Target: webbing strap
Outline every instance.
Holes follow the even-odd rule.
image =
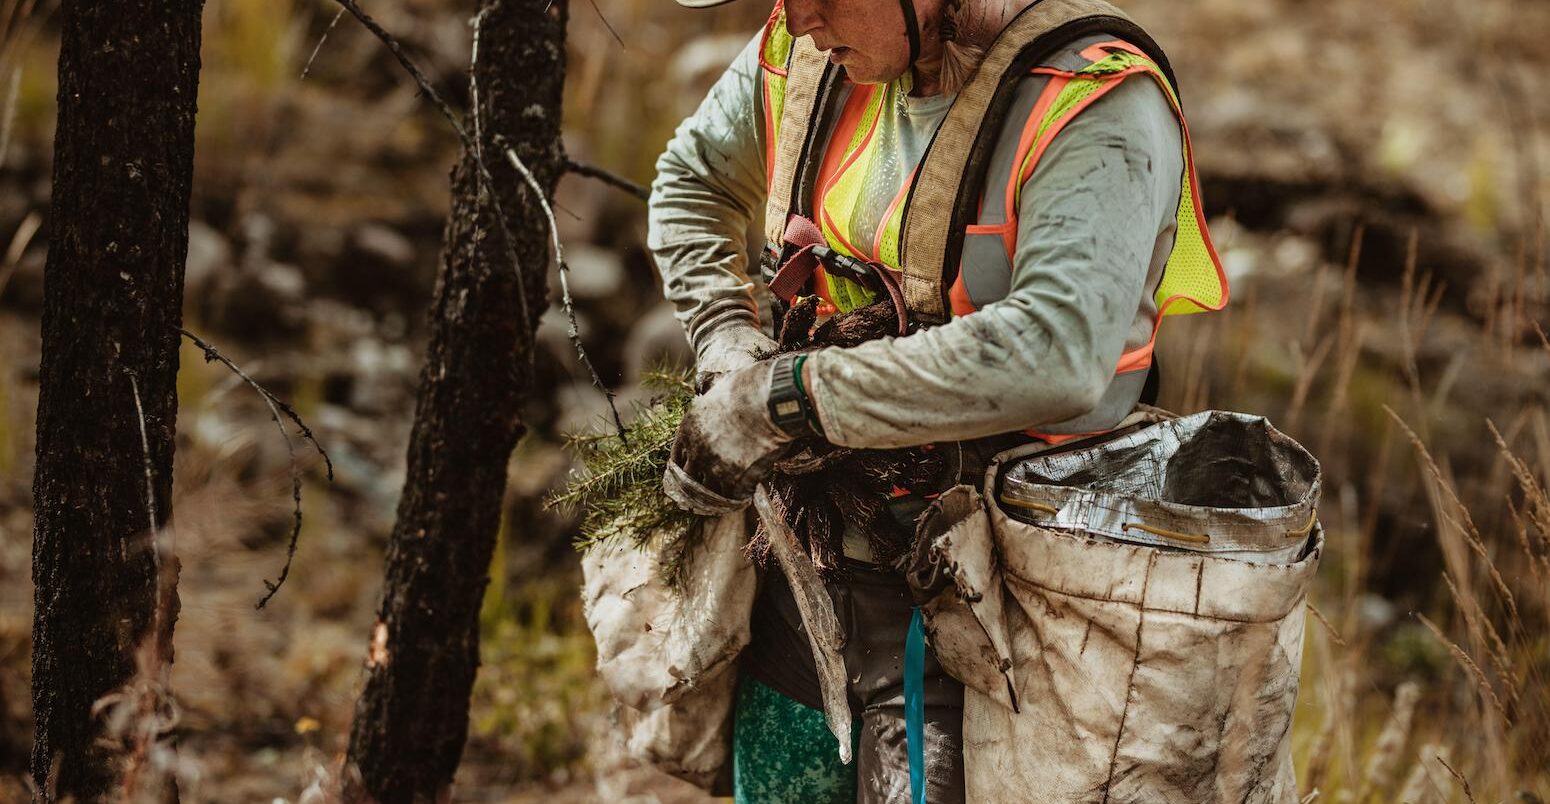
[[[967,192],[977,196],[980,182],[972,175],[971,158],[983,131],[988,115],[1010,74],[1020,74],[1050,50],[1070,40],[1078,29],[1124,32],[1150,43],[1150,38],[1120,10],[1104,0],[1038,0],[1018,14],[1003,30],[948,111],[924,157],[912,189],[903,226],[901,262],[904,276],[903,289],[909,310],[924,322],[944,321],[948,309],[946,290],[951,281],[949,265],[955,263],[963,241],[953,238]]]
[[[924,767],[924,702],[923,698],[924,654],[924,633],[922,612],[919,607],[914,607],[906,640],[904,662],[904,703],[906,723],[906,739],[912,804],[925,804]]]
[[[793,213],[785,230],[782,243],[786,250],[796,248],[768,282],[768,289],[779,300],[789,304],[808,283],[824,259],[826,241],[820,229],[809,219]],[[896,335],[903,337],[907,332],[909,315],[897,277],[894,272],[882,264],[862,259],[847,258],[828,252],[828,260],[845,259],[858,270],[869,271],[866,278],[852,274],[853,279],[861,281],[870,289],[884,292],[892,303],[897,317]],[[832,282],[835,268],[832,262],[827,265]]]
[[[786,90],[768,195],[764,229],[766,241],[773,244],[781,243],[789,215],[798,210],[793,203],[814,123],[820,111],[819,98],[823,95],[830,65],[826,55],[814,47],[810,36],[793,40],[790,62],[787,69]]]

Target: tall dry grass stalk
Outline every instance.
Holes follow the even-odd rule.
[[[1324,801],[1360,802],[1550,801],[1550,697],[1546,693],[1550,607],[1550,413],[1541,394],[1522,391],[1542,384],[1550,339],[1528,313],[1547,291],[1504,261],[1494,302],[1478,288],[1453,289],[1430,268],[1418,228],[1400,235],[1392,267],[1362,256],[1363,245],[1393,244],[1393,234],[1354,226],[1339,264],[1323,264],[1293,281],[1270,280],[1245,287],[1236,302],[1256,309],[1190,327],[1188,343],[1163,354],[1174,378],[1163,404],[1188,413],[1206,400],[1200,389],[1211,388],[1216,406],[1263,412],[1292,437],[1311,445],[1326,471],[1321,517],[1329,544],[1305,639],[1304,678],[1294,749],[1303,794]],[[1518,348],[1505,348],[1502,332],[1517,327]]]
[[[1430,742],[1423,745],[1417,753],[1416,760],[1407,776],[1395,800],[1403,804],[1430,804],[1447,801],[1446,795],[1438,784],[1428,763],[1437,766],[1437,771],[1442,772],[1438,759],[1444,759],[1450,754],[1447,746]]]
[[[1550,499],[1525,460],[1515,454],[1494,424],[1486,422],[1499,454],[1516,483],[1518,498],[1505,497],[1516,538],[1487,539],[1461,497],[1457,483],[1437,461],[1417,434],[1391,410],[1389,414],[1413,445],[1422,471],[1422,483],[1433,513],[1436,534],[1447,568],[1441,577],[1458,621],[1462,622],[1467,648],[1426,615],[1416,612],[1415,619],[1443,646],[1475,691],[1474,732],[1479,740],[1470,765],[1462,770],[1439,756],[1437,761],[1467,800],[1474,801],[1475,784],[1494,795],[1520,790],[1533,796],[1532,785],[1542,785],[1550,733],[1550,708],[1545,699],[1546,661],[1543,650],[1545,624],[1550,621],[1550,595],[1543,582],[1546,555],[1550,555]],[[1419,767],[1405,780],[1404,795],[1422,796]],[[1382,746],[1388,736],[1387,728],[1377,743]],[[1370,773],[1366,785],[1375,787],[1376,781]]]
[[[1402,683],[1395,691],[1393,709],[1375,743],[1364,770],[1361,790],[1357,797],[1358,801],[1364,801],[1375,792],[1389,789],[1404,749],[1410,739],[1415,710],[1421,694],[1421,686],[1414,681]]]

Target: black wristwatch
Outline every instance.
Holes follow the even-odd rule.
[[[772,362],[770,386],[767,407],[772,422],[781,430],[794,438],[799,438],[817,435],[809,420],[807,400],[796,376],[798,355],[787,354],[776,357]]]

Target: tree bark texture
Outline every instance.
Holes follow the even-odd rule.
[[[130,681],[136,672],[136,650],[148,645],[170,662],[170,634],[177,606],[174,592],[158,620],[156,554],[147,495],[152,495],[158,527],[169,516],[177,403],[176,379],[193,155],[203,0],[67,0],[63,1],[54,165],[45,284],[35,478],[33,698],[36,728],[30,768],[43,798],[108,799],[123,765],[118,752],[97,743],[102,724],[90,714],[95,701]],[[137,385],[148,449],[144,448],[133,388]],[[147,643],[157,622],[161,639]]]
[[[517,405],[529,389],[536,324],[546,305],[550,234],[547,220],[523,179],[503,155],[512,146],[550,197],[565,162],[560,136],[566,0],[479,0],[483,20],[473,76],[477,84],[483,155],[510,226],[517,262],[513,266],[489,199],[483,197],[472,153],[464,153],[451,175],[452,207],[429,319],[427,357],[420,379],[404,487],[388,549],[384,592],[369,644],[364,691],[358,701],[347,756],[357,773],[344,776],[347,799],[392,803],[441,800],[450,788],[466,739],[470,695],[479,661],[479,613],[499,525],[510,454],[523,431]]]

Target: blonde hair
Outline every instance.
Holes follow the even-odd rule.
[[[956,93],[965,85],[986,54],[986,48],[979,43],[983,35],[972,18],[970,7],[975,0],[949,0],[943,15],[943,28],[951,26],[952,34],[943,44],[943,52],[939,75],[940,89],[945,94]]]

